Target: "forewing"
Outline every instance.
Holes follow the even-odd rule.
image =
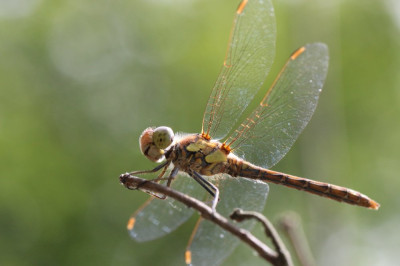
[[[266,77],[271,67],[275,51],[275,35],[276,35],[274,10],[270,0],[243,0],[240,5],[236,13],[226,56],[222,69],[209,98],[204,114],[202,132],[210,136],[215,139],[221,139],[225,137],[235,124],[235,123],[259,89]]]
[[[300,48],[294,52],[258,107],[254,111],[238,128],[226,142],[233,150],[234,154],[252,163],[266,168],[270,168],[278,162],[289,150],[309,121],[317,105],[318,100],[327,72],[329,59],[327,46],[322,43],[313,43]]]
[[[156,198],[151,198],[140,208],[132,216],[130,222],[134,219],[133,229],[128,224],[128,229],[131,235],[136,241],[140,242],[152,240],[163,236],[173,231],[190,218],[194,211],[183,204],[169,197],[167,199],[163,200]],[[184,173],[179,172],[172,183],[171,187],[176,190],[189,195],[198,199],[203,199],[206,191],[198,185],[195,181]]]
[[[235,208],[241,208],[244,210],[260,212],[264,209],[265,204],[269,189],[268,184],[239,177],[235,178],[225,175],[224,178],[218,181],[218,185],[220,190],[220,200],[217,206],[217,211],[221,214],[228,218]],[[192,265],[219,265],[228,256],[229,256],[240,242],[238,238],[222,229],[218,226],[211,222],[206,220],[201,220],[194,237],[192,243],[189,248],[192,254]],[[248,221],[236,225],[242,228],[249,230],[254,226],[254,222]]]

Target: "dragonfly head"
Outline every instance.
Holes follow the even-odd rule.
[[[162,127],[152,128],[151,127],[144,130],[139,139],[140,148],[142,153],[150,160],[156,162],[160,161],[164,158],[165,149],[172,144],[174,138],[174,134],[171,128],[163,126]]]

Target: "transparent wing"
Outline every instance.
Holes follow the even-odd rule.
[[[226,142],[233,150],[234,154],[252,163],[266,168],[270,168],[278,162],[289,150],[309,121],[317,105],[318,100],[327,72],[329,59],[327,45],[320,43],[313,43],[302,47],[294,52],[263,99],[260,104],[240,126],[233,133]]]
[[[183,204],[170,198],[163,200],[152,197],[137,210],[132,216],[128,225],[128,229],[131,235],[136,241],[140,242],[152,240],[163,236],[171,232],[176,229],[188,219],[190,218],[193,213],[193,209],[188,208]],[[172,183],[171,187],[181,192],[189,195],[198,199],[203,199],[205,195],[206,191],[194,181],[194,180],[184,173],[180,172]]]
[[[228,218],[235,208],[240,208],[253,211],[261,212],[264,208],[269,189],[268,184],[239,177],[233,178],[225,174],[223,179],[219,180],[218,184],[220,191],[220,200],[217,206],[217,211],[221,214]],[[212,223],[206,220],[201,220],[192,242],[189,248],[192,254],[192,265],[219,265],[228,256],[229,256],[239,243],[238,238],[229,233]],[[254,226],[254,222],[248,221],[238,224],[238,226],[249,230]]]
[[[202,132],[216,139],[224,138],[232,128],[237,120],[259,89],[266,77],[271,67],[275,51],[275,37],[276,33],[274,12],[272,4],[270,0],[243,0],[239,6],[236,13],[226,56],[222,69],[209,98],[204,114]]]

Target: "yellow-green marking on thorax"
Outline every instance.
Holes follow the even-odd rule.
[[[209,146],[207,142],[201,139],[200,139],[195,142],[190,144],[186,147],[186,151],[187,150],[191,152],[196,152],[200,150],[204,150],[207,146]]]
[[[227,161],[227,157],[226,153],[219,149],[214,151],[205,157],[206,162],[211,163],[225,162]]]
[[[227,156],[226,152],[222,151],[221,149],[217,148],[218,144],[202,139],[198,139],[198,140],[186,146],[186,150],[190,152],[197,152],[202,151],[205,156],[205,161],[208,163],[213,163],[226,162],[227,160]]]

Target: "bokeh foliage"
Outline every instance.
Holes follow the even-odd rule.
[[[97,1],[2,0],[0,7],[0,265],[183,265],[183,252],[194,223],[195,217],[168,237],[148,243],[136,243],[130,239],[125,229],[127,218],[147,197],[141,193],[129,191],[119,185],[118,176],[122,172],[153,167],[139,152],[137,138],[146,126],[169,125],[177,131],[199,132],[204,106],[223,59],[236,2],[228,1],[169,0]],[[399,173],[400,137],[400,6],[396,0],[379,1],[367,0],[363,1],[286,0],[274,1],[278,27],[277,55],[269,83],[292,51],[305,43],[320,41],[327,43],[330,49],[330,70],[317,110],[310,124],[287,156],[274,169],[357,189],[381,203],[381,209],[377,212],[333,202],[272,184],[265,213],[272,220],[284,211],[295,210],[302,217],[306,234],[319,265],[394,265],[398,254],[399,234],[397,228],[400,223],[398,189],[400,185]],[[225,265],[256,264],[262,262],[242,245],[238,251]]]

